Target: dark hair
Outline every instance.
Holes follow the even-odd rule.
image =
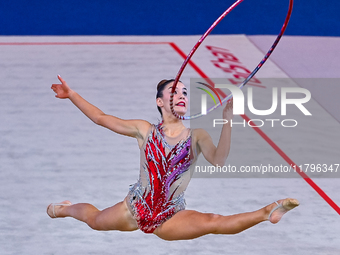
[[[165,80],[160,81],[157,86],[157,90],[156,99],[158,98],[162,98],[163,97],[163,93],[165,86],[169,84],[170,83],[175,81],[175,79],[171,79],[169,80],[163,79]],[[162,117],[162,112],[160,107],[158,105],[157,108],[161,115]]]

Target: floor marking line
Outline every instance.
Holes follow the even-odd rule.
[[[168,42],[0,42],[0,46],[29,46],[56,45],[129,45],[127,44],[136,45],[150,45],[155,44],[153,45],[162,44],[171,44]]]

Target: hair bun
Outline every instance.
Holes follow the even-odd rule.
[[[165,79],[161,81],[160,81],[157,86],[157,92],[161,86],[167,82],[169,81]]]

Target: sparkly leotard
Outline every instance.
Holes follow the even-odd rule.
[[[184,191],[189,183],[191,176],[189,168],[194,158],[191,152],[191,131],[187,129],[183,131],[179,138],[185,137],[173,145],[165,139],[161,124],[157,125],[152,125],[148,135],[141,149],[141,166],[139,180],[130,189],[127,197],[128,206],[130,210],[137,222],[139,229],[146,233],[151,233],[160,225],[170,218],[179,211],[185,209]]]

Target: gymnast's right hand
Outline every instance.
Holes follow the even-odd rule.
[[[58,79],[60,80],[61,84],[52,84],[51,88],[56,94],[55,98],[56,97],[62,99],[70,98],[69,97],[72,91],[65,81],[58,75]]]

